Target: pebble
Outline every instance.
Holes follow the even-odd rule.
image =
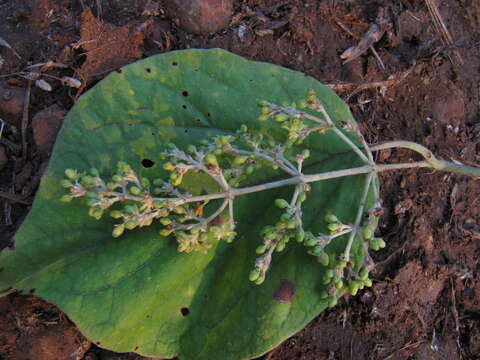
[[[16,87],[2,87],[0,84],[0,116],[6,121],[10,123],[15,125],[19,125],[23,110],[23,106],[25,94],[25,89]]]
[[[178,25],[183,29],[193,34],[206,34],[216,32],[227,27],[229,24],[233,9],[233,0],[192,0],[188,1],[182,0],[167,0],[167,6],[170,14],[174,19],[178,19]]]
[[[63,120],[66,114],[66,111],[57,105],[52,105],[38,112],[33,118],[32,122],[33,136],[39,155],[43,158],[47,158],[52,149],[58,132],[63,122]]]

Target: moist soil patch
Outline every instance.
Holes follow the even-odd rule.
[[[0,3],[0,35],[15,51],[0,46],[0,116],[6,123],[0,142],[0,247],[13,246],[12,237],[28,212],[64,112],[70,109],[80,94],[109,73],[137,59],[177,49],[220,47],[250,59],[269,62],[303,72],[329,85],[348,103],[369,143],[400,139],[410,140],[426,145],[442,158],[480,165],[480,50],[480,5],[476,0],[437,1],[438,10],[453,41],[445,43],[424,0],[395,1],[235,0],[230,26],[212,35],[194,35],[182,30],[175,19],[166,15],[162,1],[62,0],[5,0]],[[345,297],[335,308],[325,311],[300,332],[261,358],[265,360],[296,359],[479,359],[480,351],[480,282],[478,277],[480,252],[480,182],[463,177],[423,171],[404,170],[380,176],[384,209],[378,232],[387,242],[388,247],[373,255],[377,265],[373,274],[374,284],[354,297]],[[85,359],[147,359],[135,354],[120,354],[101,349],[101,345],[88,342],[62,312],[36,297],[34,288],[30,294],[15,293],[0,299],[0,359]],[[4,76],[43,62],[42,70],[54,77],[73,76],[83,80],[80,88],[69,87],[52,80],[50,93],[34,86],[27,97],[28,81],[17,76]],[[357,44],[373,23],[382,23],[381,38],[359,56],[345,64],[340,56],[347,49]],[[410,161],[415,158],[409,151],[398,150],[380,153],[378,160],[387,163]],[[55,121],[31,122],[45,114],[45,109],[56,109]]]

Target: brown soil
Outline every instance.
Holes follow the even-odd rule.
[[[480,50],[480,2],[473,0],[437,1],[440,12],[453,39],[451,47],[443,44],[424,1],[419,0],[387,1],[363,0],[336,1],[298,0],[235,0],[233,21],[227,29],[211,35],[191,35],[178,28],[175,21],[165,17],[161,1],[105,0],[29,0],[25,1],[5,0],[0,2],[0,35],[21,55],[21,61],[8,48],[0,47],[0,54],[4,61],[0,74],[7,74],[22,70],[28,65],[51,60],[68,65],[67,69],[50,67],[50,75],[83,77],[88,88],[115,68],[140,58],[176,49],[221,47],[250,59],[266,61],[304,72],[325,83],[356,83],[337,88],[339,95],[347,100],[369,143],[401,138],[422,143],[444,158],[480,165]],[[344,299],[334,308],[324,312],[303,330],[262,358],[272,360],[289,359],[480,359],[480,245],[480,183],[464,177],[415,171],[399,171],[381,177],[385,210],[378,233],[388,242],[387,248],[375,254],[374,286],[356,296]],[[28,82],[17,77],[3,77],[0,86],[0,115],[7,123],[0,145],[8,160],[0,173],[0,249],[11,244],[12,236],[27,213],[45,165],[45,158],[55,137],[56,126],[42,120],[26,128],[27,142],[22,144],[21,111]],[[123,359],[146,359],[134,354],[114,354],[86,341],[65,316],[52,306],[32,296],[13,294],[0,300],[0,359]],[[56,112],[55,120],[71,107],[81,91],[52,81],[52,93],[33,87],[28,110],[30,119],[47,108]],[[346,64],[339,58],[345,49],[356,45],[371,23],[386,18],[386,33],[374,46],[385,66],[383,71],[370,50]],[[414,156],[408,151],[383,152],[378,160],[389,162],[409,161]],[[408,74],[402,82],[392,81],[387,88],[362,88],[357,85],[397,78],[402,74]],[[99,39],[97,44],[84,43],[95,32]]]

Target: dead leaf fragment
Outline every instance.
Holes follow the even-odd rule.
[[[81,20],[81,37],[80,42],[82,47],[86,52],[86,59],[82,66],[78,72],[79,76],[85,80],[108,73],[141,57],[143,52],[140,47],[143,43],[143,35],[140,31],[135,31],[135,27],[130,24],[120,27],[104,23],[93,16],[91,9],[87,9],[82,13]]]
[[[381,39],[385,32],[385,28],[373,23],[368,30],[356,46],[351,47],[344,51],[340,56],[341,59],[344,60],[343,65],[357,58],[367,51],[372,45]]]

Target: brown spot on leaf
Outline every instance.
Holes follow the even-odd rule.
[[[291,302],[293,298],[295,295],[295,286],[293,282],[289,280],[281,280],[273,294],[273,298],[278,301],[281,302]]]

